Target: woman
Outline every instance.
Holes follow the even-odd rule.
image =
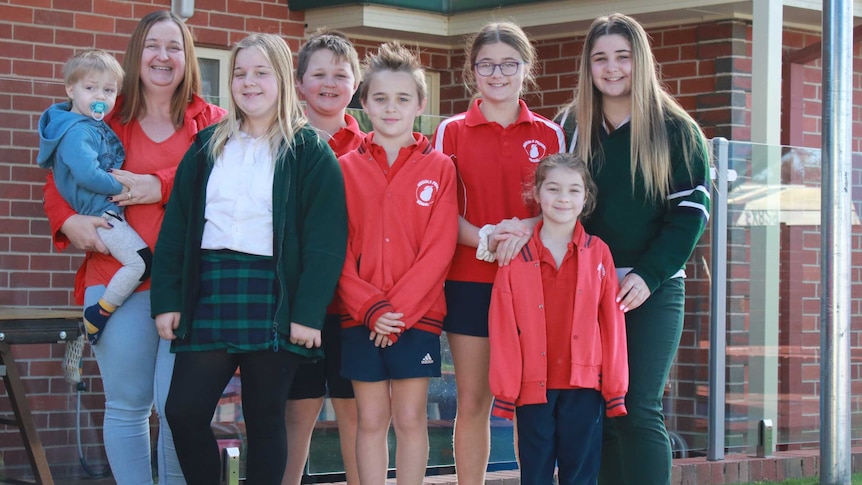
[[[106,120],[122,141],[127,157],[123,170],[114,170],[113,175],[126,189],[109,199],[125,209],[128,222],[152,248],[158,234],[177,165],[199,131],[222,117],[225,110],[208,104],[200,97],[201,79],[191,34],[181,19],[167,11],[157,11],[144,16],[133,32],[124,59],[125,77],[122,96]],[[170,342],[160,339],[150,313],[149,281],[144,281],[138,289],[113,316],[94,351],[103,382],[106,401],[104,436],[106,452],[117,484],[153,483],[150,452],[149,419],[154,402],[159,417],[158,470],[160,484],[184,483],[163,409],[170,381],[174,359],[169,350]],[[88,252],[76,278],[75,295],[78,302],[88,306],[96,303],[106,284],[119,267],[95,232],[97,227],[109,228],[108,222],[100,217],[77,215],[61,198],[50,175],[44,192],[45,206],[57,248],[62,249],[70,244]]]
[[[629,415],[605,422],[600,484],[669,484],[671,471],[671,449],[662,414],[662,395],[682,332],[684,312],[684,266],[702,234],[709,215],[708,155],[705,139],[698,125],[662,87],[645,30],[634,19],[618,13],[595,20],[588,32],[583,50],[575,100],[560,113],[559,120],[569,136],[571,150],[587,161],[598,188],[597,208],[583,227],[609,244],[621,284],[615,300],[625,312],[630,375],[625,405]]]

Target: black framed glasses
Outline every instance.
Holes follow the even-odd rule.
[[[525,62],[511,61],[507,61],[502,63],[480,62],[474,63],[474,67],[478,75],[485,77],[491,76],[498,67],[502,75],[506,76],[510,76],[514,75],[518,72],[520,67]]]

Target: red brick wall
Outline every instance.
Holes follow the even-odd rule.
[[[72,306],[71,286],[82,255],[74,249],[60,254],[52,246],[40,201],[44,171],[36,167],[36,125],[40,112],[63,96],[61,65],[76,49],[94,46],[111,50],[120,58],[136,21],[151,10],[169,8],[170,0],[7,0],[0,4],[0,228],[0,305],[35,306]],[[751,30],[748,21],[733,20],[649,30],[667,87],[703,126],[707,135],[743,141],[750,140]],[[685,433],[690,442],[702,442],[705,415],[709,285],[704,264],[712,265],[706,243],[696,249],[689,268],[686,326],[678,361],[668,390],[671,428]],[[33,345],[14,348],[51,464],[76,466],[74,427],[75,395],[60,375],[63,345]],[[287,37],[292,48],[297,48],[304,34],[303,13],[289,12],[285,0],[196,0],[196,15],[188,21],[200,46],[226,47],[251,31],[279,32]],[[538,41],[537,89],[527,96],[528,105],[549,118],[572,96],[583,36]],[[799,282],[782,288],[782,317],[796,314],[805,334],[785,334],[784,344],[816,349],[819,344],[810,334],[818,323],[817,308],[812,306],[818,274],[807,266],[800,276],[790,269],[782,277]],[[462,50],[423,48],[423,63],[441,74],[440,111],[444,116],[465,110],[470,99],[462,84],[460,68],[464,61]],[[96,364],[88,354],[84,369],[91,392],[83,393],[83,438],[88,459],[104,460],[99,447],[103,400]],[[804,137],[793,144],[815,147],[819,145],[821,88],[819,61],[804,66]],[[782,231],[782,261],[802,259],[813,265],[820,246],[803,229]],[[816,375],[809,361],[786,362],[782,382],[801,382],[797,392],[811,394]],[[854,93],[854,150],[862,151],[862,53],[857,45]],[[16,431],[0,427],[0,451],[7,466],[26,463]],[[731,318],[747,328],[746,288],[741,282],[729,286]],[[793,50],[817,41],[816,35],[798,31],[786,31],[784,45]],[[745,391],[745,368],[729,359],[728,376]],[[738,280],[748,280],[747,266],[734,262],[727,273]],[[377,44],[362,39],[356,43],[361,57]],[[854,249],[854,281],[860,281],[859,274],[859,251]],[[730,240],[736,251],[744,251],[745,236]],[[858,294],[853,302],[854,320],[862,311]],[[731,343],[743,344],[744,332],[730,335]],[[854,171],[854,187],[862,186],[860,170]],[[854,367],[854,386],[862,382],[859,369]],[[0,400],[0,411],[9,409],[7,400]],[[862,345],[854,332],[854,349]],[[862,246],[857,233],[853,247]],[[801,312],[795,303],[805,300]]]

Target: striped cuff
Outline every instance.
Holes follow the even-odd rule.
[[[514,401],[503,400],[499,398],[495,398],[492,413],[494,416],[510,420],[513,420],[515,411],[515,405]]]

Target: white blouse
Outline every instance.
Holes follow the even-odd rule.
[[[274,173],[273,160],[266,140],[253,138],[242,132],[240,137],[228,140],[221,155],[216,161],[206,187],[205,221],[201,247],[208,250],[227,249],[248,254],[273,256],[272,192]]]

